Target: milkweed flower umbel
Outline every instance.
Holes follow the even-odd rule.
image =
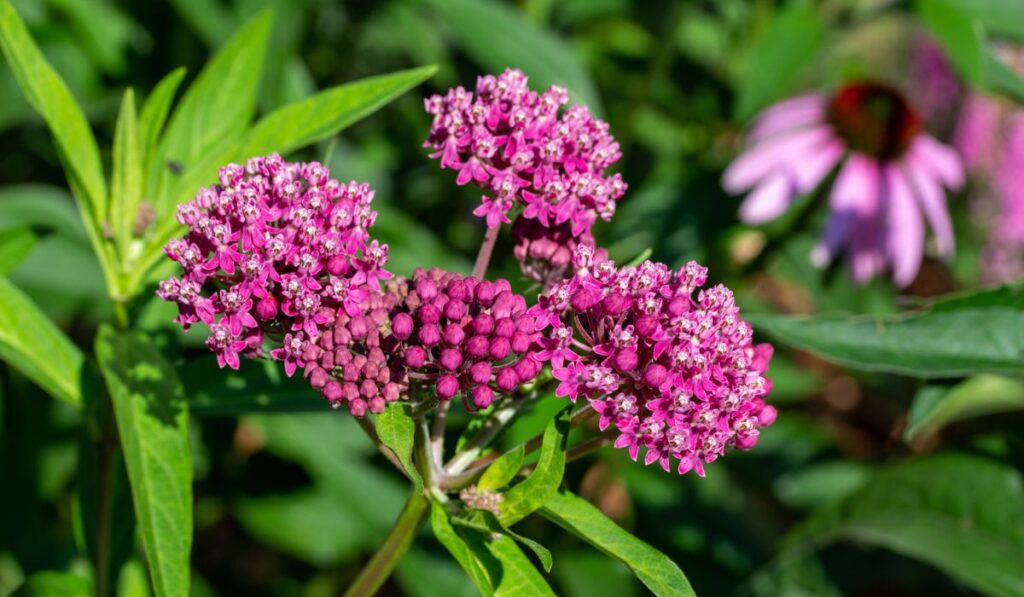
[[[490,75],[479,77],[474,93],[458,87],[425,100],[426,111],[435,117],[425,146],[434,150],[430,157],[439,158],[442,168],[458,170],[457,184],[472,182],[484,190],[483,202],[473,213],[485,219],[490,229],[511,221],[510,216],[515,209],[521,218],[535,220],[542,229],[533,233],[534,238],[542,236],[545,228],[558,237],[567,235],[573,248],[578,238],[588,235],[597,218],[610,219],[627,187],[618,174],[607,175],[604,171],[622,156],[606,122],[594,118],[587,107],[578,104],[561,110],[568,101],[568,91],[555,85],[542,94],[529,89],[527,77],[519,70],[509,69],[497,77]]]
[[[946,256],[954,250],[954,239],[944,189],[957,189],[964,183],[963,169],[958,154],[923,131],[922,119],[898,92],[881,84],[858,82],[843,86],[831,94],[813,93],[780,102],[759,115],[749,133],[749,148],[728,167],[723,178],[724,189],[735,194],[751,191],[740,207],[740,219],[756,226],[781,216],[796,198],[817,188],[834,170],[838,172],[828,193],[830,213],[822,239],[811,254],[813,262],[821,268],[844,253],[854,280],[863,282],[889,269],[896,284],[905,286],[915,279],[924,255],[926,220],[934,235],[938,254]]]
[[[645,464],[657,462],[667,471],[674,465],[680,475],[692,469],[703,477],[705,464],[714,461],[729,448],[750,449],[756,442],[761,428],[775,421],[776,410],[763,402],[772,385],[764,376],[773,350],[769,344],[754,345],[751,326],[741,319],[731,291],[720,285],[705,289],[707,270],[693,261],[675,272],[663,264],[647,261],[635,267],[617,267],[613,262],[597,260],[591,247],[581,246],[574,255],[575,275],[548,290],[531,312],[547,330],[539,357],[551,362],[555,378],[560,381],[555,394],[575,401],[584,397],[597,412],[602,431],[614,427],[616,447],[627,449],[635,461],[643,450]]]
[[[288,376],[306,364],[306,349],[332,324],[339,309],[352,316],[364,312],[369,295],[380,292],[378,281],[392,277],[386,269],[387,247],[369,239],[369,230],[377,217],[371,206],[373,191],[364,183],[339,184],[321,163],[287,163],[277,154],[249,159],[245,166],[230,164],[219,170],[219,184],[200,190],[193,201],[179,205],[177,219],[189,229],[183,237],[170,241],[164,252],[184,269],[182,274],[160,282],[157,295],[179,305],[178,321],[185,329],[200,321],[212,328],[207,343],[221,366],[239,367],[239,355],[264,356],[283,361]]]

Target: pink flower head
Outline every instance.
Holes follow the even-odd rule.
[[[568,101],[567,91],[555,86],[541,94],[528,88],[528,78],[519,70],[509,69],[499,76],[486,75],[479,78],[474,93],[458,87],[427,99],[424,104],[434,120],[425,146],[434,150],[430,157],[439,158],[442,168],[458,170],[457,184],[473,182],[483,190],[482,204],[474,212],[492,228],[511,221],[510,212],[517,207],[522,208],[521,216],[573,238],[588,237],[596,218],[609,220],[627,187],[619,175],[606,175],[605,170],[622,156],[606,122],[594,118],[585,106],[577,105],[561,110]]]
[[[345,186],[330,178],[327,168],[318,163],[289,163],[276,154],[249,159],[245,167],[230,163],[219,171],[219,184],[200,190],[193,201],[178,206],[178,220],[189,229],[184,237],[170,241],[164,251],[183,268],[182,276],[163,281],[156,292],[162,299],[179,304],[178,322],[185,327],[200,321],[212,327],[207,345],[216,353],[220,366],[239,367],[238,355],[264,356],[283,361],[289,376],[309,360],[304,356],[310,340],[317,340],[340,307],[351,316],[362,309],[371,293],[380,293],[378,280],[391,276],[385,269],[387,247],[369,239],[369,230],[377,214],[369,207],[374,193],[367,185],[352,182]],[[265,338],[281,346],[266,352],[261,348]]]
[[[635,461],[643,452],[646,465],[657,461],[667,472],[674,461],[680,475],[692,469],[703,476],[704,466],[732,448],[749,449],[756,443],[760,428],[772,424],[776,410],[763,402],[772,385],[764,376],[772,352],[769,344],[753,345],[751,326],[741,319],[731,291],[722,286],[700,289],[706,282],[706,269],[693,262],[675,272],[663,264],[647,261],[635,267],[617,268],[613,262],[602,260],[589,246],[576,250],[577,269],[573,277],[553,286],[529,313],[539,320],[557,320],[541,344],[572,351],[574,357],[557,359],[553,347],[538,354],[540,358],[551,361],[555,378],[560,382],[555,394],[576,401],[583,396],[598,413],[600,429],[615,428],[615,447],[626,448]]]
[[[784,213],[796,197],[814,190],[835,168],[839,170],[829,194],[830,215],[822,239],[812,254],[812,261],[821,268],[844,252],[854,279],[862,283],[890,268],[895,283],[903,287],[914,280],[923,258],[926,220],[934,234],[939,255],[951,255],[955,244],[943,188],[956,189],[963,185],[964,175],[960,159],[953,150],[922,131],[922,120],[900,94],[885,86],[864,81],[845,85],[830,95],[814,93],[787,100],[768,108],[758,117],[750,132],[750,148],[732,163],[723,176],[723,186],[731,193],[751,191],[740,208],[740,219],[755,226],[772,220]]]
[[[399,286],[397,291],[401,298],[396,309],[391,312],[390,327],[393,341],[391,350],[402,357],[411,377],[425,384],[434,384],[436,395],[446,401],[460,392],[468,409],[485,408],[497,397],[511,393],[536,377],[541,368],[537,353],[537,342],[541,335],[533,317],[527,314],[526,300],[520,295],[514,294],[508,280],[484,281],[437,269],[418,269],[409,281]]]

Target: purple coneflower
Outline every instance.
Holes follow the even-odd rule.
[[[854,279],[862,283],[890,268],[895,282],[904,287],[916,277],[923,257],[926,219],[934,234],[938,253],[945,257],[953,252],[954,238],[943,187],[957,190],[963,183],[963,170],[958,154],[923,131],[922,119],[897,91],[878,83],[856,82],[845,85],[832,94],[812,93],[780,102],[759,115],[749,134],[750,147],[729,166],[723,177],[723,186],[731,193],[751,192],[740,207],[740,219],[750,224],[762,224],[783,215],[794,199],[817,188],[833,171],[838,171],[829,193],[830,215],[821,241],[812,252],[812,261],[821,268],[844,252]]]

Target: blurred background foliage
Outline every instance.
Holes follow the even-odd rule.
[[[271,48],[259,102],[261,113],[345,81],[425,64],[441,67],[428,83],[304,156],[327,161],[336,178],[369,181],[377,191],[377,237],[391,245],[393,270],[403,274],[422,264],[468,272],[483,229],[471,212],[480,198],[426,158],[422,142],[430,125],[421,98],[509,66],[523,67],[537,87],[560,83],[608,121],[624,149],[619,168],[630,187],[616,218],[595,232],[614,257],[627,260],[650,248],[654,258],[675,265],[697,258],[736,290],[746,312],[811,313],[837,311],[884,314],[924,297],[978,285],[977,254],[986,231],[976,226],[962,196],[951,200],[958,231],[958,258],[951,265],[928,260],[915,284],[898,296],[884,279],[858,288],[837,271],[816,271],[806,259],[820,212],[791,217],[756,231],[736,223],[737,200],[720,190],[720,172],[737,151],[744,124],[758,109],[799,89],[827,87],[854,75],[890,81],[915,97],[914,59],[927,34],[907,3],[878,0],[664,0],[427,0],[328,1],[322,0],[19,0],[13,3],[109,148],[119,97],[127,85],[146,95],[165,73],[184,65],[192,78],[214,49],[248,18],[268,6],[275,8]],[[992,555],[972,543],[974,534],[1009,524],[1018,533],[1001,554],[1011,562],[1022,553],[1024,522],[1000,497],[1020,494],[1018,471],[1024,459],[1019,413],[964,419],[955,409],[920,422],[947,388],[889,374],[852,372],[799,352],[779,350],[770,371],[781,416],[752,453],[731,456],[711,467],[707,478],[674,476],[630,463],[620,450],[607,450],[569,467],[568,485],[681,565],[699,594],[826,595],[971,594],[971,571],[958,569],[956,559]],[[402,505],[405,488],[345,414],[333,414],[299,384],[276,386],[289,407],[310,413],[231,415],[224,401],[267,398],[252,390],[261,365],[250,363],[224,380],[199,336],[172,331],[173,307],[154,299],[144,307],[144,324],[181,363],[193,410],[192,447],[197,479],[193,586],[196,594],[337,595],[371,553]],[[5,235],[0,268],[76,340],[88,344],[110,309],[100,270],[68,194],[53,143],[22,97],[7,65],[0,65],[0,233]],[[79,414],[0,365],[0,596],[37,570],[86,570],[77,515],[89,466],[77,458]],[[576,596],[641,594],[628,570],[548,526],[525,521],[524,533],[551,547],[556,562],[551,579],[560,594]],[[432,539],[423,536],[384,591],[414,596],[474,594],[466,576]],[[983,378],[959,393],[997,393],[1019,410],[1024,394],[1018,383]],[[962,513],[955,509],[960,491],[992,492],[991,512]],[[897,529],[889,543],[872,535],[927,509],[914,499],[931,500],[932,512],[911,523],[949,532]],[[504,440],[510,446],[538,432],[552,413],[537,413],[518,422]],[[132,554],[130,531],[119,557],[129,560],[118,581],[125,592],[145,582]],[[930,125],[947,138],[961,98],[956,91],[936,100],[949,113]],[[493,274],[517,279],[516,265],[504,237]],[[1020,34],[996,19],[993,34]],[[945,545],[922,551],[913,545],[934,540]],[[1006,585],[993,581],[989,592],[1011,594]]]

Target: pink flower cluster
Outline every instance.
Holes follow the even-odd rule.
[[[483,281],[436,269],[416,270],[412,280],[396,291],[401,298],[390,319],[390,330],[395,343],[394,352],[400,351],[410,379],[435,386],[435,396],[446,401],[460,393],[468,409],[487,408],[497,395],[510,393],[537,376],[543,366],[535,354],[540,334],[532,316],[528,315],[525,298],[512,292],[508,280]]]
[[[445,96],[435,95],[425,101],[426,111],[435,117],[425,146],[435,150],[431,157],[440,158],[441,167],[458,170],[457,183],[461,185],[472,181],[485,191],[482,204],[474,213],[485,218],[491,228],[510,222],[509,214],[515,206],[523,206],[522,217],[536,220],[547,229],[566,224],[574,238],[588,233],[597,218],[610,219],[627,187],[618,174],[607,176],[604,171],[621,157],[618,144],[608,131],[607,123],[594,118],[585,106],[575,105],[560,113],[560,108],[569,101],[565,88],[553,87],[541,94],[529,89],[527,77],[519,70],[509,69],[497,77],[490,75],[479,77],[474,94],[460,87],[449,90]]]
[[[753,345],[751,326],[741,319],[731,291],[720,285],[693,293],[706,283],[706,269],[692,261],[677,272],[662,264],[647,261],[636,267],[617,268],[613,262],[595,259],[593,248],[580,246],[574,256],[576,275],[547,291],[531,311],[542,328],[551,328],[543,340],[540,358],[550,361],[559,384],[555,394],[575,400],[584,396],[600,416],[599,425],[603,431],[613,424],[618,433],[614,446],[627,449],[635,461],[643,447],[646,465],[658,461],[667,472],[674,458],[680,475],[692,469],[703,477],[705,464],[715,460],[730,447],[749,449],[756,443],[760,428],[771,424],[777,415],[774,408],[763,403],[772,383],[764,377],[773,350],[769,344]]]
[[[301,346],[318,337],[340,309],[352,316],[362,311],[370,292],[379,292],[379,280],[392,277],[386,270],[387,246],[369,240],[369,230],[377,216],[370,206],[374,194],[368,185],[352,182],[346,185],[330,178],[327,168],[318,163],[286,163],[278,154],[250,159],[244,168],[234,163],[219,169],[219,185],[201,189],[193,201],[179,205],[177,218],[189,231],[166,246],[165,253],[183,267],[183,275],[160,282],[157,295],[180,306],[177,321],[186,329],[198,320],[211,327],[207,343],[221,366],[239,367],[239,355],[264,356],[263,340],[286,340],[283,347],[268,352],[272,358],[283,360],[289,376],[303,363]]]

